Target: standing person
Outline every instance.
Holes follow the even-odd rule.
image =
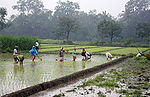
[[[107,60],[110,59],[112,60],[112,56],[113,57],[111,53],[107,52],[106,55]]]
[[[39,50],[39,44],[37,39],[35,46],[35,50],[36,49],[38,53]]]
[[[14,46],[13,55],[15,63],[17,63],[18,50],[18,46]]]
[[[20,65],[23,64],[24,56],[25,55],[18,55],[17,58],[18,61],[20,61]]]
[[[36,51],[35,47],[34,45],[30,51],[29,51],[32,57],[32,61],[34,62],[34,61],[37,56],[37,49]]]
[[[37,51],[37,56],[42,62],[42,59],[38,56],[39,50],[39,43],[37,39],[36,41],[35,48]]]
[[[62,46],[61,49],[59,52],[60,61],[64,61],[64,55],[65,49],[64,51]]]
[[[76,49],[75,47],[72,54],[73,58],[73,61],[77,60],[76,59]]]
[[[82,54],[83,58],[82,60],[86,60],[86,52],[84,47],[81,51],[81,56]]]

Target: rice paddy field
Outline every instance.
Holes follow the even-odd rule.
[[[23,54],[25,57],[23,65],[17,64],[15,64],[13,58],[12,54],[6,53],[7,54],[0,53],[0,92],[0,96],[10,93],[32,86],[45,82],[53,80],[70,74],[96,66],[107,62],[106,58],[103,56],[96,55],[92,57],[93,58],[87,61],[80,61],[82,60],[82,56],[78,55],[76,61],[72,61],[72,57],[69,54],[65,55],[65,59],[64,62],[56,61],[59,60],[59,56],[56,54],[39,54],[39,57],[43,60],[41,60],[37,58],[35,59],[35,63],[32,62],[32,59],[30,54]]]
[[[84,48],[85,48],[86,51],[93,54],[100,55],[105,55],[106,52],[109,52],[113,54],[114,55],[122,55],[120,56],[124,55],[133,54],[137,54],[139,51],[142,52],[146,50],[150,49],[150,48],[146,48],[140,47],[139,48],[133,47],[110,47],[94,46],[88,46],[72,45],[67,45],[51,44],[41,44],[39,52],[55,53],[59,53],[58,52],[61,48],[61,47],[65,48],[63,49],[68,51],[66,52],[71,54],[74,48],[77,48],[77,50],[76,50],[78,54],[80,54],[83,47]]]
[[[0,96],[20,90],[28,87],[33,86],[38,84],[56,79],[73,73],[89,68],[108,62],[105,57],[106,56],[99,56],[101,55],[105,55],[106,51],[111,53],[115,56],[114,59],[119,57],[116,56],[120,56],[130,54],[137,54],[139,49],[140,52],[142,52],[149,49],[150,48],[138,48],[138,50],[134,47],[111,47],[91,46],[71,45],[50,44],[46,43],[41,43],[40,46],[39,53],[39,57],[43,60],[36,58],[35,63],[32,63],[32,58],[30,54],[23,54],[25,57],[24,64],[22,65],[18,64],[14,64],[14,62],[12,54],[5,53],[0,53]],[[86,61],[80,61],[82,60],[82,56],[80,55],[82,47],[84,47],[86,51],[93,54],[92,58],[90,60]],[[56,60],[59,60],[58,52],[61,48],[62,47],[67,51],[65,55],[65,59],[64,62],[60,62]],[[72,60],[72,56],[71,54],[74,48],[77,48],[77,59],[74,63]],[[51,54],[51,53],[55,53],[56,54]],[[40,54],[43,53],[45,54]]]

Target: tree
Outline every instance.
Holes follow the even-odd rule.
[[[149,19],[150,13],[150,0],[130,0],[126,3],[125,8],[125,10],[123,14],[122,13],[122,18],[119,20],[123,23],[124,27],[123,31],[122,36],[124,36],[125,40],[127,38],[131,38],[135,39],[133,40],[134,42],[141,41],[141,39],[138,39],[136,35],[136,26],[138,25],[135,25],[141,23],[145,22],[146,23],[150,23],[150,17]]]
[[[41,14],[36,15],[34,14],[24,15],[26,14],[21,14],[18,16],[13,16],[12,22],[11,26],[7,29],[5,30],[7,34],[9,34],[17,36],[27,35],[34,36],[42,38],[51,38],[55,35],[51,35],[51,31],[52,33],[51,28],[52,30],[51,25],[51,20],[52,16],[51,13],[53,13],[49,10],[43,10],[39,13]]]
[[[99,22],[98,26],[98,30],[99,36],[100,34],[102,38],[106,38],[106,37],[110,38],[111,43],[112,42],[114,38],[119,37],[120,37],[120,34],[122,31],[121,25],[117,22],[113,20],[109,21],[111,20],[108,20],[104,19],[104,20]]]
[[[135,13],[138,14],[143,11],[145,11],[149,9],[150,1],[150,0],[130,0],[130,2],[129,0],[125,6],[125,9],[126,13],[130,15]]]
[[[150,23],[141,23],[137,25],[136,29],[136,33],[138,36],[139,37],[143,39],[143,40],[147,40],[149,43],[150,39]]]
[[[68,40],[70,35],[70,32],[76,32],[78,30],[79,26],[78,27],[79,23],[77,21],[76,16],[77,16],[79,12],[78,10],[80,9],[78,3],[75,3],[70,1],[62,2],[60,1],[56,3],[59,4],[55,7],[55,11],[53,16],[53,20],[52,20],[54,25],[56,25],[54,29],[56,29],[55,31],[55,35],[61,39],[62,39],[63,36],[67,37],[66,38],[66,40]]]
[[[74,18],[68,17],[64,17],[60,18],[60,20],[58,24],[58,28],[56,34],[57,32],[57,35],[66,35],[66,40],[68,41],[70,33],[71,32],[76,32],[79,28],[79,24]],[[62,34],[60,34],[60,33],[61,33]]]
[[[24,14],[38,14],[40,11],[41,13],[41,11],[44,7],[43,3],[39,0],[19,0],[17,3],[17,5],[15,5],[14,4],[13,9],[15,9]]]
[[[7,25],[5,17],[7,14],[7,10],[4,8],[0,8],[0,31],[4,29],[4,27],[5,29]]]
[[[77,14],[78,14],[78,11],[80,8],[78,3],[76,3],[69,1],[63,2],[60,1],[56,3],[58,4],[55,8],[54,16],[57,17],[57,18],[66,16],[73,17]]]

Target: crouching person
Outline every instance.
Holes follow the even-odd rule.
[[[144,54],[140,52],[135,56],[138,57],[144,56]]]
[[[87,59],[91,59],[92,53],[91,55],[88,51],[87,53],[86,51]]]
[[[18,55],[17,58],[18,62],[20,62],[20,64],[23,64],[24,59],[24,55]]]
[[[112,56],[113,57],[111,53],[107,52],[106,55],[107,61],[108,59],[112,60]]]

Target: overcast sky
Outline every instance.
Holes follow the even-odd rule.
[[[102,11],[106,11],[106,12],[111,14],[112,16],[117,17],[117,15],[123,11],[124,11],[124,8],[125,4],[130,0],[68,0],[70,1],[77,2],[80,6],[80,10],[82,11],[89,12],[89,10],[91,10],[96,9],[98,13],[101,13]],[[15,12],[12,8],[13,5],[16,5],[18,0],[0,0],[0,7],[4,7],[7,8],[8,16],[13,15],[11,14],[16,14],[16,10]],[[57,4],[57,3],[59,0],[41,0],[43,3],[45,7],[46,8],[51,10],[54,11],[54,9]],[[68,1],[66,0],[60,0],[62,1]]]

